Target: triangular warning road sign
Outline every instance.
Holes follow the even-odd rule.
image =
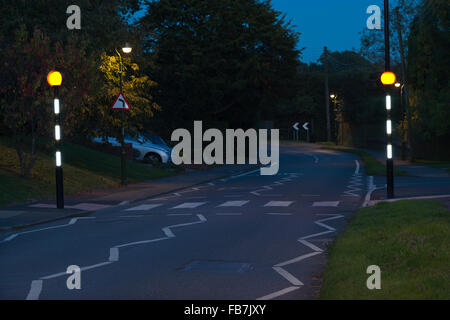
[[[111,108],[113,110],[129,110],[130,108],[129,104],[128,103],[121,92],[119,94]]]

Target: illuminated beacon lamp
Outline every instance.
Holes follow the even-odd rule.
[[[61,151],[61,126],[60,101],[58,97],[59,95],[59,87],[62,83],[62,76],[60,72],[56,71],[51,71],[47,76],[47,81],[50,86],[54,89],[54,103],[55,125],[54,131],[55,135],[55,140],[56,150],[55,154],[56,166],[56,187],[57,209],[63,209],[64,207],[63,176],[62,160]]]
[[[393,72],[387,71],[389,72],[384,72],[381,77],[381,81],[383,85],[387,86],[388,85],[394,85],[396,82],[396,76]]]

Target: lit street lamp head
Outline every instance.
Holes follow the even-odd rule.
[[[128,43],[126,43],[124,47],[123,46],[122,51],[126,54],[128,54],[132,52],[132,48],[130,44]]]
[[[332,99],[333,99],[337,96],[335,94],[331,94],[330,97]]]
[[[398,82],[396,84],[395,82],[395,87],[398,88],[402,85]]]
[[[51,71],[47,76],[47,81],[50,86],[60,86],[62,83],[62,76],[60,72],[56,71]]]

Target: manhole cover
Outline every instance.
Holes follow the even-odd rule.
[[[205,272],[228,273],[243,273],[252,270],[252,266],[248,263],[237,262],[215,261],[194,261],[181,268],[182,271],[201,272]]]

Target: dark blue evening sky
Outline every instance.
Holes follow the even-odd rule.
[[[300,48],[307,47],[303,52],[302,61],[308,63],[317,61],[323,51],[325,45],[331,50],[336,51],[350,50],[354,49],[358,50],[360,46],[360,37],[359,33],[366,27],[366,22],[369,15],[365,12],[370,5],[377,5],[383,7],[384,0],[272,0],[274,9],[287,14],[287,20],[292,19],[292,23],[301,34],[299,45]],[[141,15],[139,12],[136,17]]]
[[[323,47],[327,46],[330,50],[335,51],[351,50],[352,48],[359,49],[360,45],[360,33],[366,26],[367,17],[366,11],[370,5],[377,5],[383,7],[383,0],[272,0],[273,6],[276,10],[287,14],[287,18],[292,20],[292,24],[297,26],[296,30],[302,33],[300,39],[299,47],[307,47],[303,52],[302,62],[315,62],[320,56],[323,51]]]

